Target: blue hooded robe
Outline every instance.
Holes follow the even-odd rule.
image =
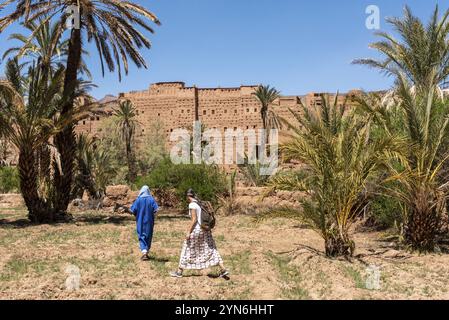
[[[151,243],[153,234],[154,222],[155,215],[158,209],[158,205],[150,193],[150,190],[148,186],[143,186],[141,189],[138,197],[132,205],[131,210],[136,217],[136,221],[137,231],[139,241],[139,245],[142,252],[147,252],[151,247]]]

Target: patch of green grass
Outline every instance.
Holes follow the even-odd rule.
[[[153,241],[173,240],[178,241],[178,242],[185,238],[185,233],[184,233],[180,231],[163,231],[155,230],[153,236]]]
[[[277,271],[279,275],[279,277],[285,288],[282,289],[282,293],[285,298],[290,299],[300,300],[309,299],[309,295],[306,289],[301,287],[302,278],[298,269],[289,265],[291,259],[286,256],[277,255],[270,251],[266,255]]]
[[[117,300],[117,295],[116,297],[115,293],[111,292],[108,292],[108,293],[101,297],[101,299],[106,300]]]
[[[0,213],[0,220],[5,219],[16,219],[20,217],[20,216],[22,216],[15,213]]]
[[[13,255],[7,262],[4,266],[0,275],[0,281],[6,281],[17,280],[26,274],[32,272],[42,276],[53,272],[57,272],[59,269],[57,264],[47,260],[40,259],[34,260],[30,260],[17,255]]]
[[[170,271],[172,271],[169,266],[172,263],[176,263],[178,262],[177,257],[171,256],[166,256],[158,255],[152,252],[150,252],[150,258],[149,262],[151,266],[151,268],[157,272],[160,276],[167,276]]]
[[[255,223],[254,222],[254,217],[240,216],[239,217],[234,226],[238,228],[246,228],[246,229],[254,227]]]
[[[131,255],[123,254],[119,254],[121,255],[116,255],[113,260],[114,260],[113,264],[114,268],[120,271],[124,271],[127,272],[132,271],[133,273],[136,268],[136,263],[135,258]]]
[[[8,247],[12,245],[23,237],[23,235],[22,233],[17,231],[18,230],[2,230],[0,237],[0,246],[4,246]]]
[[[232,297],[232,299],[239,300],[250,300],[253,294],[252,289],[249,287],[247,287],[241,292]]]
[[[226,236],[219,234],[221,235],[214,235],[214,239],[217,243],[221,243],[226,242],[225,237]]]
[[[1,209],[3,213],[4,212],[13,211],[19,213],[25,217],[27,213],[27,209],[23,207],[12,207],[10,208],[3,208]]]
[[[270,225],[275,227],[279,227],[284,226],[286,225],[288,221],[287,219],[279,218],[276,218],[268,220]]]
[[[252,272],[250,264],[251,252],[248,250],[241,252],[225,257],[225,264],[229,266],[233,274],[241,274],[248,275],[254,273]]]
[[[160,242],[158,243],[163,243],[164,247],[169,248],[177,248],[182,246],[182,243],[185,238],[185,233],[180,231],[162,231],[155,229],[153,236],[153,243]],[[138,241],[137,236],[135,232],[135,230],[134,233],[136,241]]]
[[[359,271],[353,268],[352,266],[348,265],[343,265],[343,270],[346,275],[347,276],[352,279],[354,283],[356,288],[362,289],[366,289],[365,282],[363,279],[363,278]]]
[[[422,290],[423,294],[427,297],[431,296],[431,288],[429,286],[425,286]]]
[[[28,272],[29,264],[26,260],[19,256],[12,256],[3,267],[0,277],[0,281],[7,281],[16,280],[20,278]]]
[[[33,271],[42,276],[51,273],[60,271],[58,263],[54,261],[42,260],[43,259],[40,260],[32,261],[30,266]]]
[[[12,220],[27,219],[27,210],[25,210],[22,208],[2,208],[0,211],[0,220],[5,219]]]
[[[48,231],[47,232],[40,234],[37,238],[33,239],[33,243],[35,244],[42,243],[51,243],[52,245],[59,244],[63,244],[67,242],[68,240],[72,240],[79,239],[84,233],[84,232],[69,230],[71,231],[65,230],[58,229],[54,230]]]
[[[232,280],[232,273],[231,275],[231,279],[226,281],[217,281],[213,286],[214,289],[208,299],[215,300],[221,300],[225,299],[228,300],[251,300],[253,297],[253,293],[250,281],[236,281]]]
[[[243,282],[245,283],[240,283],[236,284],[238,288],[240,291],[234,294],[233,294],[229,297],[227,297],[227,299],[236,300],[251,300],[253,297],[253,292],[248,282]]]
[[[327,274],[321,270],[320,269],[317,273],[316,277],[319,282],[323,285],[319,292],[321,296],[321,297],[325,297],[326,295],[329,291],[331,287],[331,282]]]
[[[95,276],[100,277],[104,274],[105,271],[111,268],[111,263],[110,259],[100,259],[96,257],[91,257],[86,259],[86,258],[82,259],[74,257],[70,257],[65,262],[76,266],[80,269],[81,275],[85,271],[92,272]]]
[[[87,233],[87,235],[89,239],[90,242],[92,240],[97,241],[104,241],[108,242],[110,241],[114,243],[118,243],[120,239],[121,232],[117,229],[103,229],[100,231],[96,230],[92,230]]]

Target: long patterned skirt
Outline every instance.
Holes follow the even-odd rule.
[[[191,238],[185,240],[182,248],[179,267],[183,269],[192,269],[197,270],[204,269],[219,265],[223,261],[216,247],[211,231],[206,231],[200,228],[195,228],[190,237]]]

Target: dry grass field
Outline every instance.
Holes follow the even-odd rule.
[[[140,261],[133,217],[102,212],[88,212],[75,214],[73,223],[48,225],[31,225],[27,222],[24,209],[0,209],[0,299],[449,299],[449,254],[417,255],[398,250],[386,232],[355,233],[357,248],[353,261],[329,260],[322,255],[322,239],[312,231],[291,220],[275,219],[257,223],[249,216],[220,217],[217,228],[214,233],[218,247],[231,273],[229,280],[214,277],[218,270],[210,270],[202,272],[187,272],[183,279],[170,278],[167,273],[176,268],[182,241],[188,222],[187,217],[171,212],[162,211],[157,221],[152,250],[152,259],[146,262]],[[68,265],[76,265],[81,271],[81,288],[76,291],[67,291],[65,285],[67,275],[65,271]],[[369,264],[379,266],[381,273],[381,290],[367,290],[365,284]]]

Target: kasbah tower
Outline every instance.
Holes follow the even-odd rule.
[[[163,82],[150,85],[149,90],[139,91],[132,91],[128,93],[121,93],[118,98],[108,96],[101,100],[100,112],[93,113],[90,117],[79,122],[76,128],[77,133],[84,133],[95,136],[104,135],[102,123],[103,119],[111,117],[119,99],[126,99],[132,102],[137,111],[137,119],[140,124],[137,136],[143,137],[150,127],[159,122],[165,134],[167,146],[169,146],[170,133],[179,128],[191,129],[196,118],[207,128],[220,130],[223,136],[225,131],[229,129],[239,129],[243,130],[254,129],[259,129],[263,128],[260,112],[261,104],[253,94],[258,85],[236,87],[232,88],[198,88],[194,86],[187,87],[184,82]],[[303,96],[282,96],[274,102],[273,109],[277,115],[293,123],[294,119],[289,109],[301,113],[301,101],[306,107],[319,106],[322,102],[321,93],[310,93]],[[280,141],[286,138],[287,129],[283,128],[280,132],[279,137]],[[344,104],[346,94],[339,94],[338,104]],[[330,95],[332,102],[335,96]],[[352,94],[356,91],[351,91],[348,95]]]

